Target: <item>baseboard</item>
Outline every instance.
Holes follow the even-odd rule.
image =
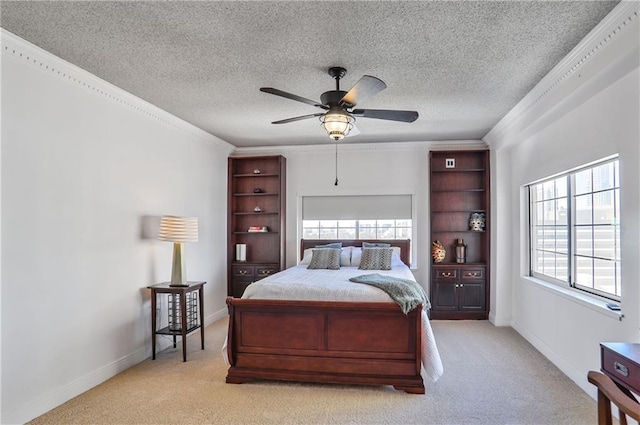
[[[102,383],[129,368],[151,357],[151,346],[147,345],[131,354],[123,357],[57,389],[36,399],[30,400],[21,405],[8,407],[3,405],[1,424],[23,424],[39,416],[81,394]],[[205,317],[204,322],[205,327],[228,316],[227,309],[223,308]],[[156,349],[159,352],[173,345],[170,339],[158,338]]]
[[[510,327],[511,325],[511,316],[500,316],[496,315],[491,312],[490,311],[488,319],[490,323],[497,327]]]
[[[597,393],[595,387],[587,382],[586,374],[576,369],[572,364],[568,362],[545,343],[518,323],[515,319],[511,325],[518,333],[530,343],[584,391],[596,401]]]
[[[227,308],[223,308],[223,309],[217,311],[207,316],[205,316],[204,321],[205,327],[225,318],[228,316],[228,312]]]
[[[37,417],[98,385],[125,370],[143,361],[151,355],[151,350],[150,346],[146,346],[131,354],[123,357],[88,374],[42,396],[35,399],[31,399],[23,404],[16,406],[3,406],[2,423],[24,423]]]

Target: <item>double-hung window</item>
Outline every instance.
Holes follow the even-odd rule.
[[[308,239],[410,239],[412,230],[411,219],[384,219],[380,220],[372,219],[366,219],[362,220],[303,220],[303,238]]]
[[[619,160],[614,158],[570,172],[534,183],[528,186],[529,199],[530,247],[530,275],[552,282],[567,285],[576,289],[619,301],[621,296]]]

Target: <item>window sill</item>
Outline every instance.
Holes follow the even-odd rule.
[[[611,310],[606,306],[607,302],[603,300],[585,293],[566,287],[564,287],[529,276],[522,276],[523,280],[528,283],[540,287],[549,292],[552,292],[563,298],[584,306],[592,310],[611,318],[621,321],[624,315],[621,311],[615,311]]]

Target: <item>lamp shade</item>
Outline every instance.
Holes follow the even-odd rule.
[[[158,239],[171,242],[198,242],[198,221],[197,217],[185,217],[165,215],[161,217],[160,227]]]
[[[333,110],[320,117],[322,125],[328,133],[329,137],[337,141],[348,135],[353,127],[353,122],[356,120],[348,114],[341,111],[333,111]]]

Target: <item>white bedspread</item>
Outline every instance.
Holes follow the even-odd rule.
[[[246,289],[242,298],[329,301],[356,301],[379,302],[394,302],[384,291],[372,286],[351,282],[348,278],[365,274],[374,273],[393,276],[405,279],[415,280],[411,271],[406,265],[394,266],[390,271],[380,270],[361,270],[356,267],[342,267],[338,270],[308,270],[306,265],[298,265],[263,279],[252,284]],[[443,374],[443,368],[436,344],[432,329],[425,310],[422,310],[422,361],[426,376],[435,381]],[[226,358],[226,341],[222,351]]]

